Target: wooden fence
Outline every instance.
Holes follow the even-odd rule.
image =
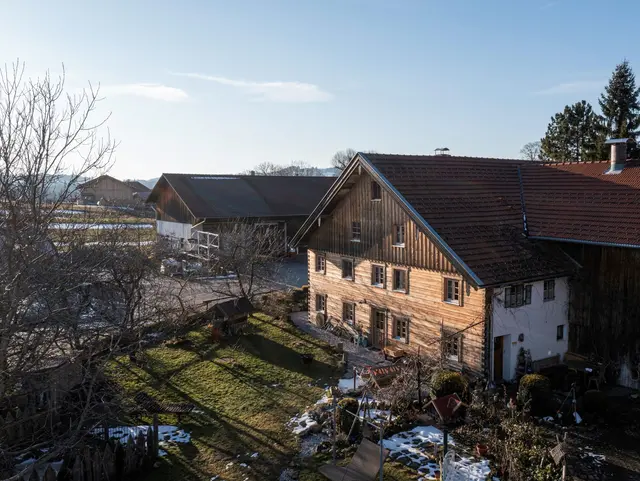
[[[6,444],[11,445],[20,445],[25,442],[30,442],[50,431],[52,426],[60,419],[56,410],[41,411],[37,411],[33,405],[28,405],[22,409],[18,408],[0,414],[0,440]]]
[[[139,431],[135,439],[131,435],[124,445],[118,441],[106,443],[103,447],[92,447],[86,446],[73,455],[64,459],[62,465],[58,471],[51,465],[46,465],[37,469],[33,468],[25,474],[24,479],[28,481],[118,481],[134,478],[136,474],[152,467],[158,453],[158,444],[157,429],[151,427],[145,432]]]

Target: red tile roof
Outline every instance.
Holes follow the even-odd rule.
[[[364,155],[476,275],[484,285],[490,285],[567,274],[570,270],[565,257],[554,248],[529,239],[524,235],[523,218],[518,168],[523,162],[517,160],[443,156],[416,156],[373,154]]]
[[[552,238],[583,242],[640,246],[640,162],[628,161],[621,173],[607,174],[609,162],[551,164],[545,165],[523,165],[522,170],[523,187],[528,224],[528,232],[530,236]]]

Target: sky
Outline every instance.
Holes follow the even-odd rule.
[[[75,91],[88,85],[100,85],[102,99],[96,114],[107,118],[108,133],[119,142],[111,174],[120,178],[153,178],[164,172],[236,173],[262,162],[287,163],[300,160],[321,167],[329,166],[334,152],[347,148],[388,153],[429,154],[439,147],[448,147],[453,155],[517,157],[523,144],[542,138],[551,116],[568,104],[584,99],[594,104],[617,63],[626,58],[634,68],[640,69],[640,44],[634,40],[640,11],[638,0],[181,0],[114,0],[100,2],[93,0],[5,0],[0,38],[0,57],[6,64],[20,59],[34,78],[48,70],[57,75],[65,66],[67,90]]]

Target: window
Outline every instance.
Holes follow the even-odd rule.
[[[556,333],[557,340],[563,340],[564,338],[564,325],[558,325],[557,328],[557,335]]]
[[[514,308],[523,306],[531,304],[531,294],[532,286],[520,284],[508,287],[505,290],[505,308]]]
[[[372,265],[372,285],[379,287],[384,287],[385,275],[384,276],[385,270],[384,266],[376,265]]]
[[[323,312],[327,311],[326,310],[326,295],[322,294],[316,294],[316,311]]]
[[[462,362],[462,334],[453,334],[445,332],[443,334],[443,354],[446,359],[457,362]]]
[[[342,262],[342,278],[350,280],[354,280],[354,264],[353,260],[349,259],[343,259]]]
[[[409,335],[409,318],[395,318],[394,336],[396,340],[408,343]]]
[[[395,225],[395,230],[394,245],[397,246],[404,246],[405,242],[405,226],[402,224],[398,224],[400,225]]]
[[[555,299],[555,280],[551,279],[553,280],[548,280],[544,281],[544,301],[550,301]]]
[[[445,302],[456,304],[460,304],[460,281],[455,279],[445,279],[445,293],[444,298]]]
[[[316,259],[315,268],[316,272],[319,272],[326,273],[326,259],[325,255],[321,254],[316,254]]]
[[[381,200],[381,186],[377,182],[373,181],[371,183],[371,200]]]
[[[343,321],[344,321],[351,325],[354,325],[355,321],[355,304],[350,302],[344,302],[343,305]]]
[[[359,222],[352,222],[352,241],[360,242],[361,238],[361,223]]]
[[[407,291],[407,278],[408,274],[406,270],[398,269],[393,269],[393,290],[405,292]]]

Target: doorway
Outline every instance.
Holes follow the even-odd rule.
[[[385,345],[386,339],[386,311],[381,309],[376,309],[374,308],[372,312],[372,320],[373,346],[379,349],[383,349]]]
[[[493,377],[494,381],[500,381],[504,379],[503,373],[504,357],[504,340],[505,336],[494,337],[493,356]]]

